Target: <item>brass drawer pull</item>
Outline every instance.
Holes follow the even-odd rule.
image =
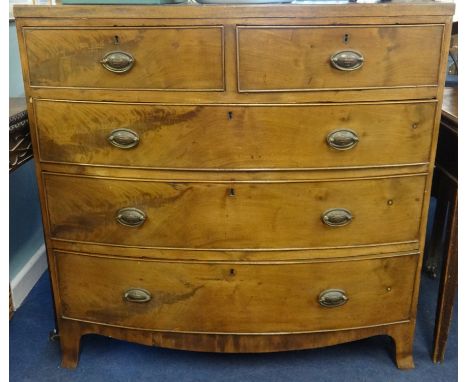
[[[331,56],[330,60],[332,65],[337,69],[344,71],[351,71],[359,69],[364,63],[364,58],[361,53],[351,50],[342,51],[338,52]]]
[[[128,53],[120,51],[112,51],[114,52],[109,52],[105,55],[101,61],[101,64],[108,70],[114,73],[123,73],[127,72],[132,68],[135,61],[132,55]]]
[[[127,301],[135,303],[145,303],[150,301],[152,297],[150,292],[145,289],[139,288],[133,288],[128,290],[124,293],[124,297]]]
[[[111,132],[107,139],[113,146],[124,149],[129,149],[134,147],[138,145],[139,141],[139,135],[134,131],[129,129],[123,128],[119,128],[121,129],[116,129]]]
[[[347,150],[351,149],[356,146],[359,141],[357,134],[353,131],[349,129],[339,129],[333,131],[329,133],[326,140],[329,146],[334,149],[339,150]]]
[[[345,304],[349,300],[344,290],[336,289],[329,289],[320,293],[318,300],[321,306],[331,308],[341,306]]]
[[[344,226],[350,223],[353,217],[350,211],[346,209],[342,208],[333,208],[335,209],[330,209],[326,211],[322,214],[322,219],[323,223],[331,227],[339,227]]]
[[[146,218],[146,214],[142,211],[136,208],[122,208],[117,212],[116,220],[121,224],[125,226],[132,227],[136,227],[140,226],[145,222]]]

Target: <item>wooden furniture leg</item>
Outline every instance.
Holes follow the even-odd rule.
[[[440,289],[438,303],[434,336],[433,361],[435,363],[442,362],[444,358],[445,349],[447,341],[450,324],[457,287],[458,277],[457,278],[458,266],[458,193],[456,190],[454,205],[452,209],[450,222],[449,243],[447,254],[444,260],[440,283]]]
[[[81,338],[82,334],[80,326],[78,322],[66,320],[62,320],[60,324],[60,343],[61,347],[62,357],[61,367],[66,368],[76,368],[79,359],[80,343]]]
[[[395,359],[398,369],[410,369],[414,368],[413,353],[413,340],[414,324],[409,324],[404,326],[398,326],[391,329],[388,334],[393,338],[395,345]]]

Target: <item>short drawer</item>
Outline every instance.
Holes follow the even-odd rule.
[[[425,175],[379,179],[332,181],[307,181],[266,183],[145,181],[134,179],[112,179],[46,174],[44,178],[51,235],[54,239],[143,247],[232,249],[293,248],[333,247],[417,241],[426,179]]]
[[[40,157],[41,161],[65,163],[179,169],[243,169],[314,168],[393,165],[398,164],[428,163],[436,103],[432,102],[282,106],[219,106],[197,105],[189,106],[173,105],[75,102],[63,102],[35,100],[35,112],[37,120]]]
[[[251,333],[267,333],[321,331],[371,326],[408,320],[412,298],[418,255],[412,255],[337,262],[291,263],[274,264],[262,263],[167,262],[161,261],[120,259],[54,252],[59,278],[59,291],[63,317],[134,328],[180,332]]]
[[[238,41],[238,73],[239,91],[244,92],[267,91],[299,91],[331,89],[336,90],[437,85],[441,46],[444,29],[444,25],[405,25],[397,26],[384,25],[380,26],[333,26],[327,27],[305,26],[241,26],[237,27]]]
[[[224,90],[223,28],[219,26],[195,26],[193,27],[162,27],[70,29],[64,28],[24,28],[23,33],[26,46],[27,60],[29,71],[29,82],[32,87],[59,87],[127,89],[181,90],[196,91],[220,91]]]

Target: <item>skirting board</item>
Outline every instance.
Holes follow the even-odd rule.
[[[47,259],[45,245],[43,244],[34,254],[31,258],[14,278],[10,281],[13,304],[14,310],[18,309],[24,300],[42,275],[47,268]]]

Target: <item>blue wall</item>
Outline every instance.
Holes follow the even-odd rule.
[[[10,248],[9,255],[10,264],[9,268],[10,280],[14,278],[43,243],[43,230],[41,220],[41,216],[38,193],[33,160],[31,160],[9,175],[9,200],[10,204],[9,229]],[[16,33],[15,24],[10,22],[9,31],[9,93],[10,97],[19,97],[24,96],[24,92]]]
[[[19,54],[17,38],[16,33],[16,27],[14,22],[10,22],[9,27],[9,97],[20,97],[24,96],[24,91],[22,75]]]
[[[34,162],[31,160],[10,175],[9,189],[10,217],[9,238],[10,242],[9,259],[9,266],[10,280],[15,277],[28,261],[41,246],[43,243],[43,233],[37,186],[34,169]]]

